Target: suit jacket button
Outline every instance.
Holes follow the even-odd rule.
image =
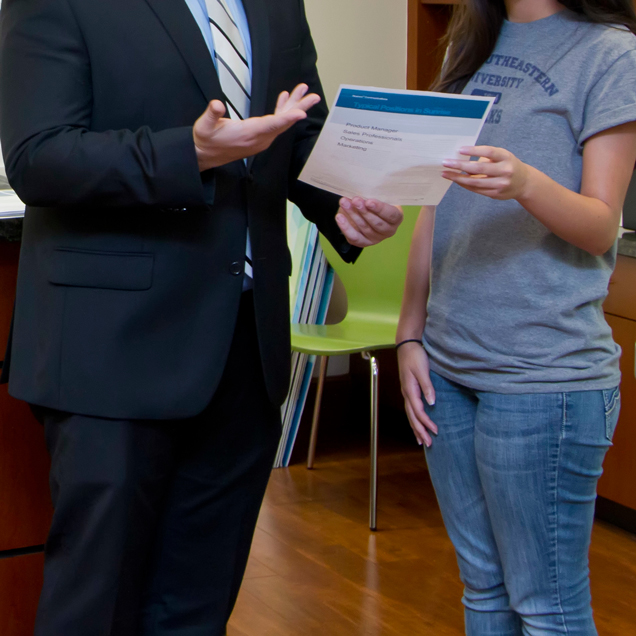
[[[243,264],[239,262],[233,262],[230,266],[229,270],[232,275],[237,276],[241,275],[243,272]]]

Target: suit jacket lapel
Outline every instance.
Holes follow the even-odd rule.
[[[270,34],[268,14],[264,0],[242,0],[247,16],[252,46],[252,81],[251,116],[260,116],[265,115],[266,100],[269,77],[270,57]]]
[[[146,0],[170,35],[190,69],[203,94],[208,102],[214,99],[223,99],[221,87],[212,58],[199,28],[186,3],[182,0]]]

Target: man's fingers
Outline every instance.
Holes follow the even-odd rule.
[[[306,118],[307,114],[304,110],[296,108],[287,110],[274,116],[281,119],[281,122],[285,122],[285,124],[293,125],[293,124]]]
[[[268,115],[261,117],[247,119],[243,123],[252,127],[254,135],[262,134],[270,136],[276,136],[284,132],[293,126],[293,125],[307,116],[305,112],[297,109],[280,112],[273,115]]]
[[[349,218],[341,211],[336,216],[336,221],[339,227],[349,244],[359,247],[368,247],[374,244],[373,242],[368,240],[357,228],[356,226],[352,224]]]
[[[383,235],[378,233],[372,226],[368,224],[360,214],[352,208],[348,210],[341,208],[338,216],[343,215],[347,220],[352,228],[364,238],[364,246],[369,246],[374,245],[381,241],[384,237]],[[363,245],[356,243],[357,246],[363,246]]]
[[[372,200],[366,200],[360,197],[355,197],[351,200],[345,197],[340,202],[342,212],[347,216],[351,224],[373,244],[377,243],[394,235],[403,219],[402,210],[395,207]]]
[[[361,200],[364,205],[365,209],[376,215],[384,221],[392,225],[399,225],[403,219],[403,212],[401,207],[388,204],[372,199],[365,200],[361,199]]]
[[[280,94],[279,97],[277,107],[282,108],[286,106],[289,108],[295,108],[297,104],[301,101],[306,94],[308,88],[306,84],[301,84],[296,86],[291,93],[286,91]]]
[[[277,134],[281,134],[289,129],[298,122],[306,118],[308,116],[303,110],[296,109],[288,111],[273,116],[277,120],[278,130]]]
[[[349,243],[360,247],[364,246],[360,242],[364,241],[364,237],[357,228],[345,214],[341,210],[336,216],[336,221],[340,229]]]
[[[295,87],[292,91],[290,95],[290,100],[297,102],[299,101],[306,95],[309,88],[307,84],[301,83]]]
[[[355,197],[351,201],[345,198],[341,199],[341,207],[355,215],[355,220],[361,219],[358,223],[359,228],[370,239],[377,241],[394,235],[403,219],[403,213],[401,209],[396,207],[373,200],[366,200],[360,197]],[[365,228],[369,228],[368,232]]]
[[[346,199],[341,206],[341,210],[349,219],[352,224],[356,226],[357,229],[365,235],[374,231],[374,229],[367,221],[364,217],[360,208],[351,204]]]
[[[307,94],[308,88],[307,84],[301,84],[294,89],[291,94],[287,94],[287,98],[282,100],[280,99],[287,93],[281,93],[277,104],[276,113],[277,114],[295,109],[299,109],[306,112],[321,101],[320,95],[314,94]]]
[[[377,213],[369,210],[368,206],[364,206],[359,211],[361,215],[370,226],[379,234],[386,238],[393,236],[396,232],[402,220],[401,214],[396,221],[388,221]]]
[[[293,100],[290,96],[290,98],[283,108],[283,110],[299,109],[306,112],[318,104],[321,100],[320,96],[316,94],[310,94],[297,101]]]
[[[286,90],[279,95],[276,106],[275,111],[276,112],[284,108],[285,104],[289,101],[290,95]]]
[[[312,93],[312,94],[305,96],[299,103],[297,107],[301,109],[306,112],[318,104],[321,100],[320,96]]]

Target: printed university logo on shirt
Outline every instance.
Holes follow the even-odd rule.
[[[472,77],[471,84],[476,84],[485,88],[474,88],[471,94],[478,96],[490,96],[496,98],[495,105],[499,105],[505,97],[507,91],[517,91],[526,89],[536,84],[540,86],[549,97],[553,97],[560,92],[554,81],[535,64],[527,62],[520,58],[509,55],[492,54],[481,69]],[[490,113],[486,122],[488,124],[500,124],[504,113],[503,108],[493,108]],[[495,70],[491,67],[498,67],[518,72],[516,74],[508,73],[504,74],[488,71]],[[528,85],[528,80],[533,80],[535,84]],[[499,88],[499,92],[486,87]]]

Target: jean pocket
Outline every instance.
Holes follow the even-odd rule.
[[[605,415],[606,437],[608,441],[612,441],[619,418],[621,401],[620,388],[616,387],[617,388],[604,390],[602,391],[604,401]]]

